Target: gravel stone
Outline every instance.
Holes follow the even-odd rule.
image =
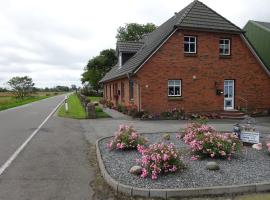
[[[233,155],[231,160],[218,159],[213,160],[221,167],[219,171],[211,171],[206,169],[206,163],[214,159],[208,159],[192,161],[191,159],[191,155],[187,153],[182,153],[182,159],[187,168],[181,171],[174,173],[159,176],[157,180],[152,180],[149,178],[142,178],[139,176],[135,176],[129,173],[129,169],[133,166],[138,164],[135,160],[141,156],[136,150],[121,151],[117,150],[110,151],[106,146],[110,138],[105,138],[99,142],[99,146],[104,165],[109,174],[116,180],[123,184],[141,188],[155,189],[176,188],[191,188],[206,187],[231,185],[250,184],[270,181],[270,157],[266,149],[260,151],[244,146],[241,153]],[[181,140],[176,140],[176,133],[172,133],[170,141],[163,140],[163,133],[153,133],[151,134],[143,134],[148,140],[149,144],[157,142],[174,143],[179,150],[183,152],[188,152],[186,144]]]

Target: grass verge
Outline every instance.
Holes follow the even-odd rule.
[[[102,108],[98,106],[95,107],[96,113],[97,118],[110,118],[111,116],[104,112]]]
[[[22,99],[21,99],[14,97],[0,97],[0,111],[8,109],[19,106],[23,105],[37,101],[50,97],[48,96],[29,96],[31,97],[26,97]]]
[[[86,117],[86,113],[77,95],[75,94],[71,94],[68,99],[68,107],[69,109],[67,113],[65,110],[65,105],[63,104],[58,111],[58,116],[67,118],[80,119],[85,119]]]

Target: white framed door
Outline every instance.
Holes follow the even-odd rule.
[[[224,80],[224,110],[230,110],[234,109],[234,80]]]

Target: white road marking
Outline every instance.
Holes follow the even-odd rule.
[[[25,141],[11,156],[0,168],[0,177],[4,172],[11,164],[16,158],[20,153],[32,139],[38,132],[42,127],[56,111],[63,102],[65,100],[63,99],[53,110],[46,118],[38,127]]]

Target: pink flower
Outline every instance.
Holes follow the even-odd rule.
[[[224,151],[220,151],[220,155],[222,156],[226,156],[226,152]]]
[[[163,161],[167,161],[169,157],[167,154],[164,154],[163,157]]]
[[[178,132],[176,135],[176,139],[179,140],[181,139],[181,136]]]
[[[215,157],[215,153],[211,153],[210,155],[212,158]]]
[[[125,146],[125,144],[123,143],[120,144],[120,149],[123,149]]]
[[[198,160],[198,157],[193,155],[191,158],[192,161],[194,161]]]
[[[144,168],[143,167],[141,177],[143,178],[147,177],[148,173],[146,169]]]
[[[260,143],[256,143],[258,144],[253,144],[252,147],[253,148],[257,150],[261,150],[262,148],[262,144]]]
[[[136,139],[138,136],[139,135],[135,132],[132,132],[131,135],[132,139]]]

